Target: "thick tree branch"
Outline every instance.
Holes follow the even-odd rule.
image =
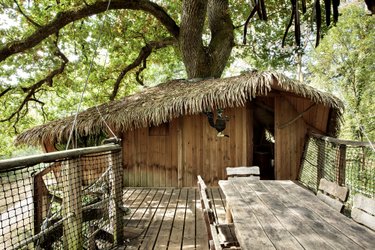
[[[180,31],[179,42],[180,50],[182,54],[182,58],[187,72],[188,78],[220,77],[227,62],[234,44],[233,24],[229,14],[228,0],[183,0],[183,10]],[[206,16],[208,20],[209,28],[211,32],[211,39],[208,47],[204,46],[203,39],[203,32]]]
[[[46,77],[32,85],[32,86],[26,88],[22,88],[23,91],[27,94],[20,105],[19,106],[11,115],[4,119],[0,120],[0,122],[10,121],[12,118],[16,117],[16,123],[18,122],[21,111],[28,105],[28,102],[33,101],[37,102],[41,104],[43,103],[35,98],[35,94],[42,85],[46,83],[50,86],[52,86],[54,77],[60,74],[64,71],[66,65],[69,61],[67,58],[60,50],[57,46],[57,39],[55,42],[56,48],[56,52],[55,54],[62,59],[62,63],[59,68],[56,69],[49,73]]]
[[[9,87],[7,88],[0,93],[0,98],[6,94],[8,92],[13,89],[13,87]]]
[[[109,100],[114,100],[117,94],[122,80],[128,72],[142,64],[142,62],[146,63],[145,62],[153,50],[164,48],[177,42],[175,38],[170,37],[160,41],[153,41],[148,43],[143,47],[141,49],[139,53],[137,58],[130,64],[123,69],[120,74],[117,78],[111,95]],[[142,70],[137,72],[138,76],[138,81],[139,79],[139,75],[143,69]]]
[[[207,68],[198,66],[201,65],[209,65],[208,57],[205,49],[203,43],[202,37],[205,20],[207,9],[208,0],[184,0],[182,9],[183,9],[181,20],[179,42],[180,50],[182,54],[182,58],[187,70],[187,74],[189,78],[206,77],[212,76]]]
[[[244,44],[246,44],[247,40],[247,30],[248,24],[253,16],[255,15],[257,8],[257,6],[254,6],[254,7],[250,13],[250,14],[247,19],[244,25],[243,43]]]
[[[35,46],[52,34],[57,33],[62,28],[68,24],[80,19],[106,11],[108,5],[108,1],[101,1],[99,0],[91,5],[80,8],[58,13],[54,19],[49,23],[35,31],[34,33],[22,40],[9,43],[0,49],[0,62],[3,61],[11,55],[22,52]],[[162,23],[172,36],[178,39],[179,33],[179,28],[173,19],[168,15],[164,9],[155,3],[145,0],[130,0],[126,1],[122,0],[112,0],[109,8],[110,10],[121,9],[141,10],[151,14]]]
[[[226,63],[230,55],[232,48],[234,45],[234,27],[231,18],[229,14],[228,4],[228,0],[208,0],[208,19],[209,25],[211,32],[211,39],[208,51],[209,57],[212,61],[210,66],[211,72],[211,76],[216,77],[220,77],[226,65]]]

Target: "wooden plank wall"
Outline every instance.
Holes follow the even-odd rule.
[[[162,186],[173,187],[177,187],[177,138],[178,120],[174,120],[167,124],[162,125],[168,127],[168,131],[167,134],[156,134],[150,135],[150,128],[142,128],[124,133],[123,146],[124,183],[126,186],[141,187],[157,187]]]
[[[206,115],[192,116],[187,116],[183,117],[183,179],[183,186],[194,186],[196,182],[196,176],[201,175],[209,185],[217,185],[218,180],[225,178],[225,168],[244,165],[249,165],[252,161],[252,117],[250,107],[246,108],[235,108],[225,110],[224,114],[230,118],[223,133],[229,135],[229,137],[217,137],[217,131],[213,128],[209,126]]]
[[[125,171],[124,181],[126,186],[161,187],[190,187],[196,185],[196,176],[200,175],[211,185],[216,185],[219,179],[225,179],[225,168],[231,166],[252,165],[253,159],[253,147],[252,143],[253,129],[253,119],[251,103],[245,107],[225,109],[224,114],[230,118],[224,133],[230,137],[219,138],[215,129],[209,126],[207,118],[204,114],[185,116],[172,120],[168,125],[168,133],[158,135],[157,130],[153,132],[148,128],[144,128],[125,132],[123,140],[124,165]],[[329,108],[319,104],[312,106],[313,102],[305,98],[281,94],[269,98],[275,98],[275,178],[295,180],[297,177],[307,129],[311,129],[324,134],[326,130],[329,113]]]
[[[327,130],[327,124],[329,117],[330,108],[321,104],[314,104],[311,100],[299,97],[288,96],[284,98],[286,98],[296,111],[299,114],[303,113],[303,119],[308,127],[316,132],[321,134],[325,134]],[[315,105],[312,108],[311,105]],[[305,113],[304,111],[308,109]]]
[[[290,124],[285,126],[287,124],[299,115],[292,102],[284,97],[280,96],[275,98],[275,178],[285,180],[295,180],[297,177],[300,160],[302,154],[305,137],[307,131],[307,127],[303,119],[301,118]]]
[[[294,180],[297,178],[306,135],[308,129],[325,134],[326,131],[330,108],[317,103],[311,107],[314,103],[311,100],[299,97],[283,95],[275,97],[275,135],[276,139],[275,146],[275,172],[276,179],[287,179]],[[293,122],[290,122],[299,116],[300,116],[301,117]]]
[[[210,127],[206,115],[202,114],[197,115],[185,116],[172,120],[168,125],[168,131],[167,135],[150,135],[150,129],[146,128],[138,129],[124,133],[123,143],[124,163],[125,172],[124,180],[125,186],[172,187],[187,187],[196,186],[196,176],[201,175],[211,185],[216,185],[219,179],[225,179],[225,168],[229,166],[238,166],[251,164],[252,160],[252,121],[251,106],[227,109],[223,113],[230,118],[224,133],[229,135],[229,137],[217,138],[217,132],[214,128]]]

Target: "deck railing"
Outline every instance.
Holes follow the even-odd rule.
[[[361,193],[370,198],[375,198],[375,153],[370,143],[344,140],[341,140],[316,134],[310,134],[306,141],[304,153],[302,159],[301,168],[299,172],[299,181],[307,187],[316,192],[321,178],[336,182],[340,185],[348,187],[349,191],[349,197],[346,205],[346,209],[350,209],[352,201],[352,197],[357,193]]]
[[[108,248],[122,241],[123,234],[122,217],[124,210],[122,203],[122,183],[123,179],[121,149],[119,145],[110,144],[102,146],[56,152],[33,156],[0,161],[0,249],[97,249],[99,244],[103,248]]]

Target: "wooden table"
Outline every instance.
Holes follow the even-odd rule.
[[[227,203],[227,211],[232,217],[237,237],[242,249],[317,249],[321,250],[332,249],[375,249],[375,232],[355,222],[351,219],[335,211],[317,198],[315,194],[291,181],[273,181],[265,180],[259,181],[243,177],[218,182],[225,196]]]

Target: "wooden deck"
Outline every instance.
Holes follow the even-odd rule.
[[[125,225],[125,233],[127,242],[127,246],[117,248],[120,249],[208,249],[208,244],[207,235],[202,212],[199,193],[196,188],[127,188],[124,193],[124,206],[131,208],[131,213],[126,216]],[[219,222],[225,222],[225,214],[224,197],[219,188],[212,188],[210,190],[213,203]]]

